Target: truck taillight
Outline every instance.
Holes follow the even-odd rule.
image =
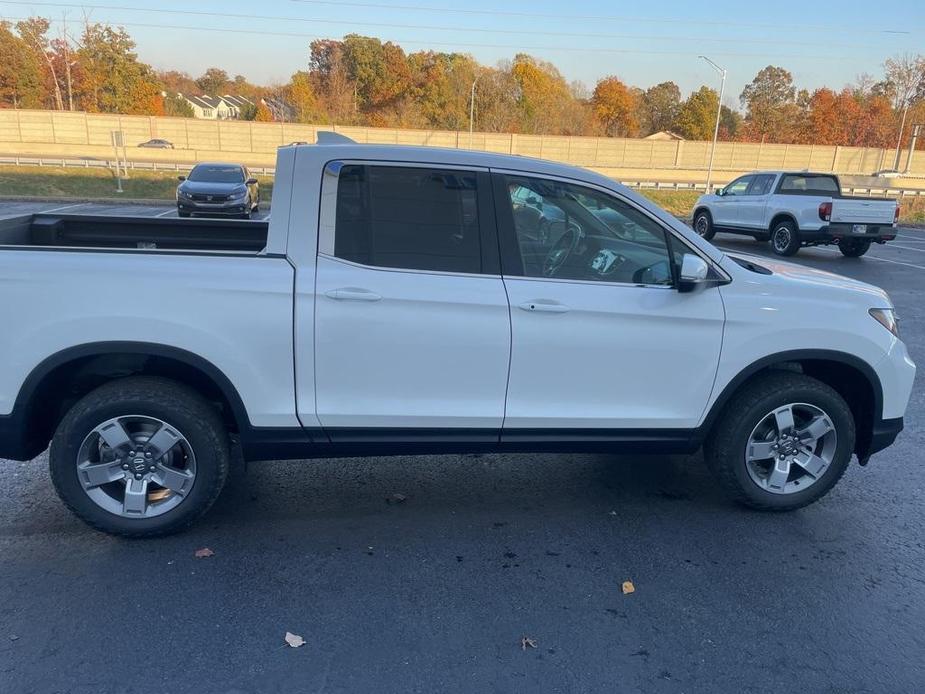
[[[819,205],[818,212],[819,218],[823,221],[830,221],[832,212],[832,208],[833,206],[832,202],[824,202]]]
[[[895,225],[898,223],[900,215],[900,205],[901,204],[897,203],[894,213],[894,217],[893,224]]]

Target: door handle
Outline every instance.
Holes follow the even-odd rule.
[[[352,301],[368,301],[372,302],[381,300],[381,296],[368,290],[348,287],[326,291],[325,296],[335,300]]]
[[[531,300],[520,304],[519,308],[526,311],[531,312],[565,313],[571,309],[567,306],[555,301],[544,299]]]

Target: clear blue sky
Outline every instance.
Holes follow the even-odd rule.
[[[729,70],[726,104],[737,105],[741,89],[763,65],[776,64],[791,70],[798,87],[844,86],[864,71],[879,76],[883,60],[898,53],[925,51],[925,0],[902,0],[886,3],[822,0],[766,0],[760,3],[737,0],[626,2],[595,0],[572,2],[537,0],[501,3],[484,0],[355,0],[321,2],[300,0],[156,0],[101,0],[58,4],[39,0],[31,3],[0,2],[0,17],[15,19],[35,13],[57,20],[66,12],[74,32],[85,12],[94,20],[123,24],[136,40],[141,58],[159,68],[184,70],[196,76],[212,64],[260,83],[285,82],[293,71],[306,68],[309,40],[320,37],[337,38],[352,32],[393,40],[409,51],[427,49],[467,52],[489,65],[523,51],[555,63],[569,80],[580,80],[591,86],[600,77],[614,73],[629,83],[644,87],[669,79],[678,83],[685,94],[703,84],[718,85],[718,77],[697,55],[703,53]]]

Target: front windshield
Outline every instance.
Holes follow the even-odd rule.
[[[188,180],[195,182],[226,183],[244,183],[243,169],[238,166],[229,166],[199,165],[194,168],[189,175]]]

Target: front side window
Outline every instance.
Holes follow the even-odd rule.
[[[481,263],[477,195],[477,173],[472,171],[413,167],[356,165],[351,164],[341,167],[338,178],[334,239],[334,256],[345,260],[371,266],[445,272],[481,273]]]
[[[727,185],[724,191],[724,195],[729,196],[736,196],[745,195],[754,177],[752,176],[744,176]]]
[[[504,176],[505,187],[508,192],[516,244],[523,264],[523,274],[528,277],[640,284],[672,284],[672,272],[665,232],[660,226],[640,211],[617,198],[590,188],[556,181],[516,176]]]

